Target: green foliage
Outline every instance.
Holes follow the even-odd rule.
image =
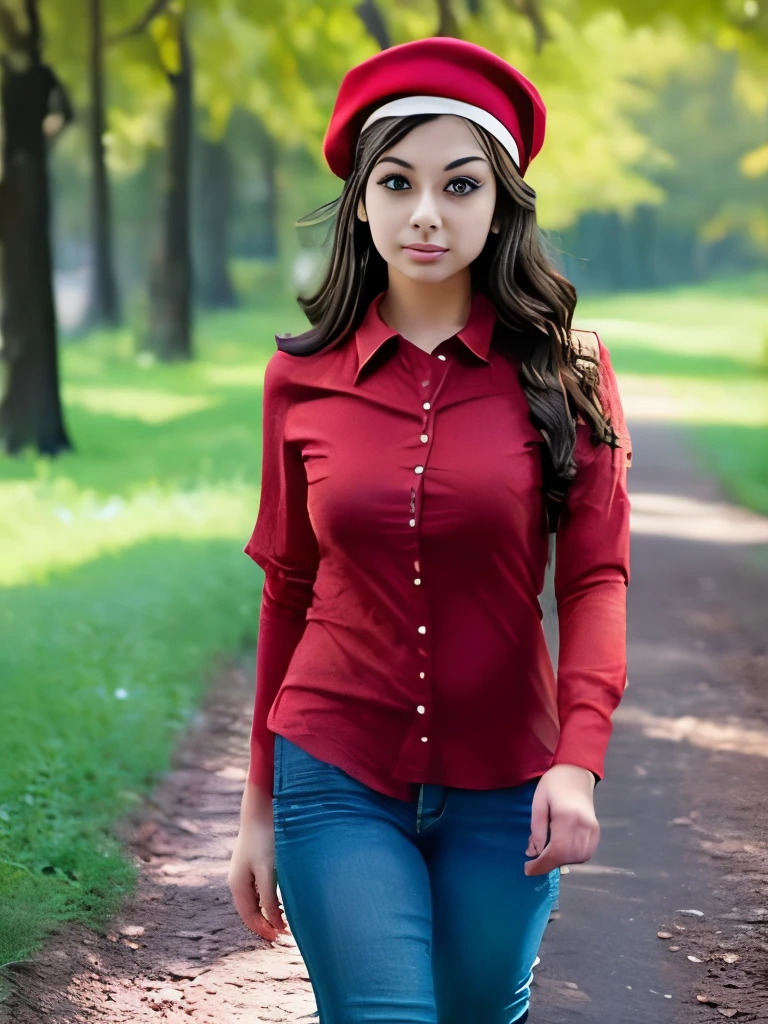
[[[669,200],[660,212],[660,220],[675,226],[693,228],[705,244],[712,244],[739,232],[768,254],[768,175],[761,176],[757,165],[753,174],[744,174],[742,154],[756,150],[765,135],[765,115],[751,109],[738,98],[739,63],[736,53],[724,53],[702,43],[696,50],[695,59],[680,68],[660,94],[657,108],[639,117],[639,125],[674,157],[673,165],[653,171],[652,178],[665,192]]]

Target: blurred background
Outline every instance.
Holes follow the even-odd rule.
[[[136,866],[111,834],[112,822],[143,797],[168,768],[175,736],[193,722],[215,666],[255,641],[261,576],[241,553],[258,509],[262,376],[279,332],[299,332],[305,322],[294,298],[312,280],[324,255],[317,236],[297,231],[294,220],[339,195],[341,184],[322,163],[321,143],[338,86],[348,67],[389,45],[432,35],[455,35],[490,48],[534,80],[548,107],[547,143],[528,174],[557,263],[580,291],[577,325],[599,330],[619,374],[629,423],[675,424],[689,438],[691,458],[735,503],[757,514],[768,514],[768,9],[764,0],[283,0],[0,0],[0,300],[2,304],[0,467],[0,964],[30,955],[55,923],[70,919],[101,927],[136,881]]]

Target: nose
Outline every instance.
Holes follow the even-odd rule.
[[[433,228],[439,227],[441,222],[434,195],[430,189],[423,189],[419,194],[418,199],[411,216],[410,222],[413,227],[420,229],[426,226]]]

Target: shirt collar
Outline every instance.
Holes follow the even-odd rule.
[[[496,317],[495,307],[489,298],[480,292],[474,292],[468,321],[456,335],[472,352],[485,362],[489,362],[489,354]],[[356,384],[363,368],[384,343],[399,333],[386,324],[379,314],[379,306],[387,291],[382,291],[371,302],[364,319],[357,330],[355,338],[358,356],[358,369],[354,379]]]

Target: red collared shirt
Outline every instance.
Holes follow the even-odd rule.
[[[625,484],[630,445],[610,358],[601,342],[600,396],[624,447],[592,446],[586,422],[577,424],[577,476],[570,487],[557,536],[555,578],[560,644],[557,678],[547,651],[539,601],[549,552],[542,492],[541,434],[531,422],[515,354],[492,338],[496,310],[486,296],[475,293],[467,326],[428,353],[389,328],[377,313],[383,292],[371,304],[358,331],[342,343],[304,357],[277,350],[267,365],[264,379],[262,489],[257,521],[245,552],[265,570],[257,652],[257,681],[248,778],[271,795],[275,732],[383,794],[411,801],[420,782],[481,790],[522,784],[561,762],[585,767],[602,778],[614,712],[626,683],[626,591],[629,580],[629,501]]]

